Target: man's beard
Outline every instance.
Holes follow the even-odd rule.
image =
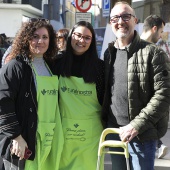
[[[126,38],[128,34],[129,33],[122,33],[118,32],[116,35],[116,36],[118,39],[121,38]]]

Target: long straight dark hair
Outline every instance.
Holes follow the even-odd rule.
[[[84,65],[82,69],[82,74],[83,78],[86,83],[94,83],[96,82],[97,70],[98,56],[96,46],[96,41],[95,34],[94,30],[92,26],[89,22],[83,21],[79,21],[81,22],[76,23],[72,29],[70,30],[67,41],[66,50],[65,57],[64,55],[63,62],[63,66],[61,71],[61,75],[63,76],[70,77],[71,75],[71,70],[73,62],[73,49],[71,45],[72,33],[73,35],[74,30],[78,27],[82,26],[88,28],[92,34],[92,40],[89,49],[82,55],[85,56],[85,61]]]

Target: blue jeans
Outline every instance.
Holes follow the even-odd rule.
[[[154,164],[156,148],[157,140],[148,141],[143,143],[142,143],[135,137],[128,145],[129,155],[130,153],[129,158],[130,170],[154,170]],[[124,155],[111,154],[112,168],[112,170],[127,170],[126,164],[126,160]],[[110,134],[107,136],[107,140],[120,140],[119,135],[115,134]],[[109,148],[110,150],[117,151],[123,151],[123,149],[121,148]]]

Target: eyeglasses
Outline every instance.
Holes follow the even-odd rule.
[[[117,23],[121,17],[122,19],[122,20],[126,22],[130,20],[132,16],[135,17],[134,15],[130,14],[125,14],[121,15],[118,15],[120,16],[116,15],[111,17],[110,22],[113,23]]]
[[[84,43],[88,43],[87,44],[91,42],[92,38],[91,36],[83,36],[83,35],[79,33],[73,32],[74,38],[77,40],[81,40],[82,39],[86,42]]]
[[[58,36],[56,37],[58,41],[59,40],[60,40],[64,38],[64,36]]]
[[[46,22],[48,24],[51,22],[47,19],[43,18],[29,18],[29,22],[35,22],[39,21]]]

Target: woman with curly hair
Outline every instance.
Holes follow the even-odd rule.
[[[63,144],[63,136],[60,115],[58,105],[58,77],[53,75],[46,63],[52,60],[57,52],[55,31],[47,19],[32,18],[28,22],[23,24],[15,38],[12,45],[12,49],[10,53],[11,60],[1,69],[0,76],[0,154],[3,159],[5,170],[13,169],[14,170],[45,170],[49,169],[58,170],[58,166],[60,159],[61,152]]]

